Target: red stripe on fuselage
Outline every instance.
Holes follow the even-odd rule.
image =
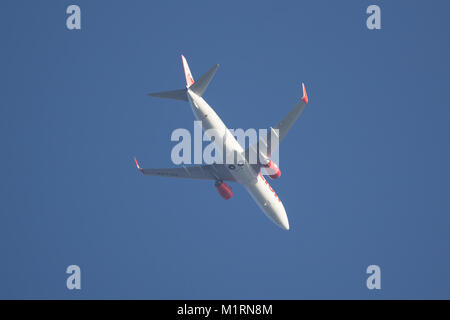
[[[260,172],[259,175],[261,178],[266,184],[271,192],[274,194],[275,198],[277,198],[280,203],[281,201],[277,194],[276,193],[264,177]]]

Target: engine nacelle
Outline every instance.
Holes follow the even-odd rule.
[[[270,178],[272,179],[276,179],[280,177],[281,175],[281,171],[277,165],[271,160],[270,160],[268,164],[264,166],[269,175]]]
[[[233,192],[230,186],[224,182],[220,180],[219,180],[215,182],[215,186],[217,190],[221,197],[227,200],[233,197]]]

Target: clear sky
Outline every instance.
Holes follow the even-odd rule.
[[[104,1],[0,1],[0,9],[0,146],[0,298],[178,298],[182,299],[251,298],[277,299],[340,298],[376,299],[381,298],[450,298],[450,138],[449,1],[443,1]],[[187,103],[147,98],[147,92],[182,88],[184,83],[180,54],[186,55],[195,78],[217,63],[221,66],[204,97],[230,128],[265,128],[275,125],[301,98],[301,81],[307,83],[309,106],[282,143],[280,153],[282,178],[270,182],[285,204],[292,230],[285,232],[268,220],[241,186],[233,184],[234,198],[225,202],[216,192],[213,181],[190,181],[141,176],[131,158],[136,155],[144,167],[170,167],[171,132],[178,127],[192,130],[194,117]],[[66,287],[66,267],[73,264],[82,267],[82,290],[69,291]],[[81,6],[82,30],[67,30],[65,8],[72,3]],[[381,291],[366,289],[366,267],[373,264],[381,266]],[[371,3],[380,5],[382,30],[367,30],[366,9]]]

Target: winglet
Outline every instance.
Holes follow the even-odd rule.
[[[302,83],[303,97],[300,99],[303,100],[305,104],[308,104],[308,98],[304,83]]]
[[[189,87],[194,84],[194,80],[188,64],[184,56],[181,53],[182,62],[185,75],[186,83],[186,87]]]
[[[136,159],[136,157],[134,157],[134,160],[136,164],[137,168],[139,171],[143,172],[143,170],[139,165]]]

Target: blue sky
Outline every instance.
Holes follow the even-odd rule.
[[[202,299],[287,299],[328,298],[335,299],[450,298],[450,169],[449,26],[447,1],[85,1],[1,1],[0,144],[3,150],[0,162],[0,298],[77,298]],[[192,129],[194,117],[187,103],[148,98],[148,92],[181,88],[184,84],[180,53],[186,55],[195,78],[217,62],[221,66],[204,97],[230,128],[265,128],[276,124],[301,97],[300,84],[306,82],[310,104],[282,144],[280,154],[282,177],[271,184],[285,204],[292,230],[284,232],[267,219],[241,185],[232,185],[235,197],[225,202],[217,193],[212,182],[143,177],[136,169],[131,157],[137,156],[145,167],[170,167],[171,133],[176,128]],[[82,12],[82,30],[69,32],[65,27],[66,7],[78,3]],[[382,290],[370,292],[366,287],[366,268],[373,263],[381,267]],[[371,31],[366,28],[366,8],[371,4],[381,5],[382,30]],[[82,290],[66,290],[66,266],[78,264],[82,271]]]

